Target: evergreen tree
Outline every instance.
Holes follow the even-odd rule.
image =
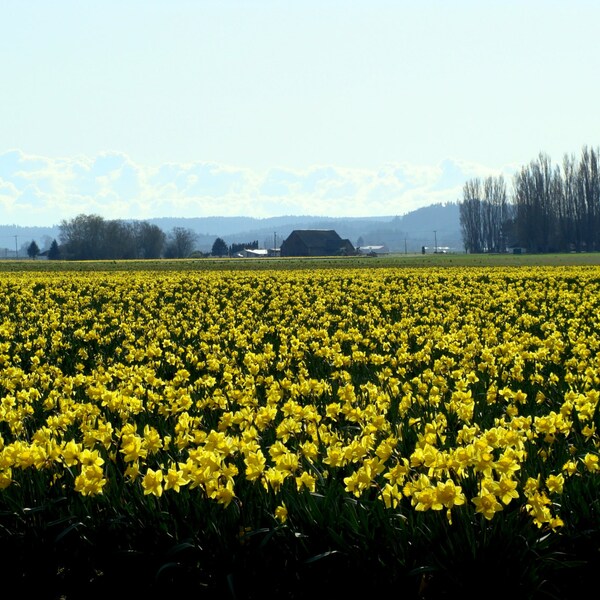
[[[27,249],[27,253],[30,258],[34,259],[40,254],[40,250],[37,244],[34,239],[29,245]]]
[[[56,240],[54,239],[51,244],[48,251],[48,259],[51,260],[55,260],[59,259],[61,254],[60,249]]]
[[[224,256],[228,255],[229,250],[227,245],[225,241],[219,237],[214,241],[211,252],[211,256]]]

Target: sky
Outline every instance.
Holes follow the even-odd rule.
[[[0,0],[0,224],[51,226],[82,213],[120,219],[161,217],[318,215],[323,216],[365,216],[402,215],[424,205],[460,201],[464,182],[475,177],[504,176],[509,186],[514,172],[544,152],[558,165],[566,154],[579,155],[583,147],[600,145],[600,46],[597,42],[600,4],[597,0],[439,0],[296,0]]]

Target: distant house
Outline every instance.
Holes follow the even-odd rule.
[[[525,254],[528,250],[524,247],[514,245],[509,247],[509,251],[513,254]]]
[[[282,257],[305,256],[338,256],[351,255],[355,254],[355,250],[351,242],[347,239],[343,239],[333,230],[294,230],[281,245],[280,253]]]
[[[362,255],[382,255],[389,254],[389,249],[384,245],[367,245],[365,246],[360,246],[357,248],[357,252]]]
[[[252,249],[246,248],[235,254],[235,256],[241,258],[253,258],[266,257],[269,255],[267,249]]]

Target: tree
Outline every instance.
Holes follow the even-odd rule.
[[[96,259],[114,259],[159,258],[163,253],[166,241],[166,235],[158,226],[143,222],[128,222],[120,220],[106,220],[97,215],[80,215],[70,221],[62,221],[60,228],[61,252],[64,258],[77,260]],[[196,239],[194,232],[180,228],[174,231],[170,240],[171,246],[170,251],[174,257],[190,255]]]
[[[58,244],[56,240],[54,239],[51,243],[48,252],[48,259],[51,260],[56,260],[60,258],[61,254],[61,252]]]
[[[81,214],[69,221],[63,220],[60,225],[60,232],[59,237],[63,245],[65,258],[80,260],[100,259],[105,258],[104,253],[104,237],[105,221],[100,215],[87,215]]]
[[[527,248],[533,252],[596,251],[600,249],[600,149],[592,149],[584,146],[579,160],[573,155],[564,155],[562,166],[553,166],[549,157],[544,152],[514,175],[512,197],[508,202],[503,177],[468,181],[463,188],[463,200],[459,205],[463,242],[467,252],[493,252],[504,251],[507,241]]]
[[[510,217],[510,211],[508,203],[505,183],[502,175],[496,178],[491,176],[482,181],[476,178],[465,183],[463,190],[463,200],[459,206],[463,243],[467,252],[475,253],[482,252],[505,252],[506,238],[505,226]]]
[[[35,259],[40,253],[40,249],[34,239],[29,245],[27,248],[27,253],[30,258]]]
[[[118,220],[111,220],[104,223],[103,238],[101,248],[102,258],[115,260],[120,259],[133,259],[138,257],[134,227],[129,223]]]
[[[480,253],[483,249],[481,207],[482,199],[481,181],[477,178],[466,182],[463,188],[463,200],[459,205],[461,227],[464,247],[466,252],[473,253]]]
[[[506,241],[503,229],[505,223],[509,217],[509,213],[505,181],[502,175],[498,177],[487,177],[484,182],[483,187],[484,192],[483,219],[483,241],[487,252],[504,252],[506,249]]]
[[[557,196],[561,188],[558,181],[560,174],[559,170],[552,168],[550,159],[547,155],[540,153],[537,160],[532,161],[528,166],[523,167],[514,177],[514,199],[516,214],[517,235],[519,239],[519,244],[535,252],[548,252],[556,249],[556,216]]]
[[[194,250],[197,236],[193,230],[180,227],[174,227],[170,233],[166,245],[164,254],[166,258],[186,258],[190,256]]]
[[[225,241],[219,237],[214,241],[211,252],[211,256],[224,256],[228,255],[229,250],[227,245]]]
[[[581,212],[584,216],[582,224],[583,244],[587,251],[597,251],[600,247],[600,157],[598,151],[584,147],[579,164],[578,179],[578,189],[580,198]]]
[[[559,204],[557,206],[557,217],[558,221],[557,232],[560,247],[564,250],[574,250],[578,252],[582,249],[581,221],[578,210],[578,195],[577,164],[574,155],[569,155],[565,154],[563,159],[562,170],[563,177],[562,182],[562,191]]]
[[[156,225],[145,222],[136,222],[134,225],[134,233],[136,240],[137,252],[138,258],[153,259],[159,258],[163,253],[167,238],[164,232]]]

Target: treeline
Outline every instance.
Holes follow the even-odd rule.
[[[229,246],[222,238],[218,237],[214,242],[210,254],[211,256],[218,257],[232,256],[246,249],[259,249],[258,240],[245,243],[233,243]]]
[[[254,250],[259,248],[258,239],[248,243],[233,243],[229,246],[228,250],[231,255],[242,251],[248,249]]]
[[[207,256],[196,249],[197,235],[193,230],[181,227],[175,227],[167,234],[157,225],[142,221],[107,220],[100,216],[82,214],[70,220],[63,220],[59,226],[59,245],[54,239],[47,254],[49,259],[80,260],[154,259],[163,258],[186,258],[192,256]],[[247,248],[258,248],[258,240],[246,244],[234,243],[229,246],[220,238],[216,238],[210,254],[214,256],[227,256]],[[39,254],[39,250],[33,241],[28,250],[29,256],[33,258]]]
[[[49,258],[72,260],[96,260],[178,258],[188,257],[195,249],[196,235],[192,230],[176,227],[167,234],[157,226],[144,221],[127,222],[120,220],[107,220],[100,216],[82,214],[70,220],[63,220],[59,226],[59,237],[60,243]]]
[[[485,252],[502,252],[506,246],[506,230],[511,218],[511,208],[508,203],[506,188],[503,176],[497,178],[489,177],[483,181],[479,179],[474,179],[466,182],[463,189],[463,200],[459,206],[463,243],[467,252],[476,253]]]
[[[515,174],[512,183],[512,193],[509,197],[503,177],[489,177],[484,180],[474,179],[464,183],[462,202],[459,203],[461,227],[464,247],[467,252],[504,252],[510,247],[521,247],[530,252],[600,251],[600,150],[584,147],[578,159],[573,155],[565,155],[561,165],[552,165],[551,160],[544,152]]]

